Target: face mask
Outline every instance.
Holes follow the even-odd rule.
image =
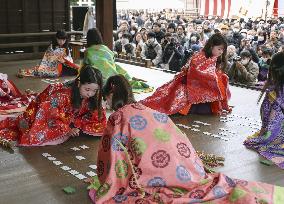
[[[198,39],[194,36],[190,38],[191,42],[196,42],[197,40]]]
[[[150,44],[154,42],[156,40],[154,38],[150,38],[149,40],[148,38],[148,43],[150,43]]]
[[[121,41],[122,44],[126,44],[130,42],[129,41],[127,38],[122,38]]]
[[[239,32],[239,29],[235,28],[234,27],[233,32]]]
[[[241,62],[242,65],[247,65],[249,61],[249,59],[242,59]]]
[[[247,35],[247,39],[252,40],[254,37],[251,35]]]
[[[136,33],[134,32],[136,31],[132,30],[130,31],[131,35],[134,35]]]
[[[262,36],[258,36],[258,41],[264,41],[264,37]]]
[[[266,58],[262,58],[263,62],[267,62],[268,59]]]
[[[244,37],[242,38],[246,38],[247,36],[247,34],[246,33],[242,33],[240,34]]]

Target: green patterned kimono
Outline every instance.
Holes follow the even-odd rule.
[[[85,54],[84,61],[83,63],[86,64],[90,65],[100,70],[101,71],[103,76],[104,82],[111,76],[119,74],[123,75],[126,79],[128,79],[133,88],[135,93],[144,92],[152,92],[150,91],[154,90],[145,83],[141,81],[133,80],[123,68],[115,63],[114,58],[114,54],[107,46],[103,45],[93,45],[87,49]]]

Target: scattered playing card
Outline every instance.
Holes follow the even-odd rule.
[[[74,176],[81,180],[88,178],[82,174],[77,174]]]
[[[75,156],[76,158],[77,159],[81,161],[81,160],[85,160],[85,157],[81,156]]]
[[[199,121],[194,121],[194,123],[203,124],[205,124],[203,122]]]
[[[60,161],[53,161],[54,164],[58,166],[59,165],[64,164]]]
[[[67,166],[64,166],[60,167],[60,168],[66,171],[69,171],[71,168]]]
[[[211,133],[207,132],[203,132],[203,134],[207,135],[211,135]]]
[[[53,161],[57,159],[54,157],[48,157],[48,160]]]
[[[81,148],[74,147],[73,148],[69,148],[74,151],[79,151],[80,149]]]
[[[89,147],[85,145],[80,146],[81,149],[88,149]]]
[[[95,165],[90,165],[88,166],[92,169],[97,169],[97,166]]]
[[[70,174],[74,175],[79,174],[79,172],[75,170],[71,170],[67,172],[71,173]]]
[[[194,127],[199,128],[201,126],[197,125],[191,125]]]
[[[200,130],[195,128],[193,128],[190,130],[197,132],[201,131]]]
[[[229,136],[227,135],[229,134],[222,132],[220,133],[218,134],[220,135],[225,136]]]
[[[203,125],[208,126],[212,125],[208,123],[203,123]]]
[[[86,174],[92,177],[97,175],[95,172],[91,171],[87,172],[86,173]]]
[[[43,158],[44,157],[47,157],[52,156],[48,153],[42,153]]]

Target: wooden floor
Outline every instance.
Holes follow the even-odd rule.
[[[60,168],[62,165],[58,166],[54,165],[50,160],[42,156],[42,153],[48,153],[67,166],[85,175],[87,172],[93,170],[88,166],[96,163],[97,149],[100,138],[82,136],[77,138],[73,138],[61,145],[44,147],[14,147],[14,153],[12,153],[0,148],[0,204],[10,204],[25,203],[29,204],[48,203],[90,203],[87,193],[87,184]],[[195,127],[200,131],[196,131],[180,127],[186,133],[196,150],[203,150],[209,153],[213,153],[224,156],[226,160],[224,167],[217,170],[235,178],[258,181],[284,186],[284,171],[275,166],[266,166],[260,163],[260,158],[257,153],[249,150],[244,147],[242,143],[246,137],[254,132],[257,125],[253,124],[259,124],[259,107],[256,102],[260,92],[235,87],[231,87],[232,97],[230,104],[235,106],[228,122],[222,122],[220,117],[199,115],[177,116],[172,117],[176,124],[181,124],[186,126],[199,125],[195,121],[199,121],[210,124],[209,126],[201,125]],[[37,61],[17,61],[19,62],[0,63],[0,72],[9,74],[9,78],[22,90],[29,88],[35,91],[42,91],[48,84],[39,79],[29,78],[19,79],[14,76],[18,68],[24,68],[36,65]],[[124,65],[128,72],[133,76],[148,80],[149,84],[156,87],[171,79],[173,75],[161,72]],[[203,134],[203,132],[209,132],[213,134],[220,134],[222,131],[218,128],[224,128],[236,133],[223,136],[227,141]],[[69,195],[65,194],[61,189],[67,186],[72,186],[76,188],[75,194]],[[69,148],[85,145],[90,149],[74,151]],[[82,156],[87,159],[79,161],[74,156]],[[137,96],[138,100],[150,94],[142,94]]]

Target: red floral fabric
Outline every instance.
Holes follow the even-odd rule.
[[[228,77],[222,72],[216,69],[216,58],[206,58],[205,53],[202,51],[192,57],[191,61],[185,65],[188,71],[186,72],[182,72],[176,75],[173,80],[165,84],[156,90],[156,93],[140,102],[157,111],[171,115],[180,112],[184,114],[187,114],[192,104],[211,103],[212,112],[218,114],[224,109],[229,110],[228,101],[230,94],[228,87]]]
[[[1,74],[0,72],[0,114],[3,115],[18,112],[24,111],[27,106],[32,98],[34,98],[34,95],[25,95],[21,94],[21,93],[14,84],[14,83],[8,80],[6,74]]]
[[[19,145],[24,146],[32,146],[55,145],[63,142],[69,138],[67,134],[71,129],[70,124],[73,123],[75,127],[90,135],[101,136],[106,125],[106,121],[105,110],[100,121],[99,119],[97,111],[91,112],[88,108],[88,101],[83,101],[79,110],[75,110],[72,105],[71,96],[71,87],[66,84],[59,83],[50,85],[31,102],[24,113],[15,118],[8,118],[0,122],[0,135],[6,139],[17,140]]]

